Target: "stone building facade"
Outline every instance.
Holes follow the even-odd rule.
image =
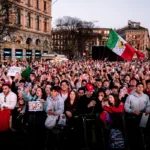
[[[30,59],[34,60],[35,59],[40,59],[42,53],[49,53],[51,50],[51,23],[52,19],[51,14],[51,7],[52,3],[51,0],[10,0],[12,3],[12,7],[11,11],[7,17],[8,17],[9,21],[16,29],[10,36],[11,37],[4,37],[6,42],[2,43],[1,50],[1,60],[5,60],[10,59],[10,60],[23,59],[23,60]]]
[[[119,35],[123,37],[127,42],[137,49],[146,54],[147,54],[147,50],[145,49],[150,48],[149,32],[149,30],[148,29],[141,26],[139,22],[128,21],[128,25],[126,27],[118,29],[117,31]]]
[[[107,39],[108,39],[110,28],[92,28],[87,30],[91,30],[92,38],[89,38],[86,42],[82,42],[85,40],[81,38],[83,37],[81,37],[79,38],[78,43],[78,49],[80,52],[84,52],[85,55],[85,52],[87,56],[91,56],[92,52],[92,47],[95,46],[105,46],[106,44]],[[53,50],[59,53],[67,55],[68,53],[64,52],[66,51],[66,46],[67,42],[65,36],[66,38],[65,32],[62,32],[56,29],[52,29],[52,44]],[[81,55],[77,53],[77,54],[74,55]],[[84,30],[86,29],[81,29]],[[90,36],[89,34],[88,36]],[[71,38],[71,35],[70,36]]]

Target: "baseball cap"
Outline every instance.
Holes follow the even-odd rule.
[[[90,92],[93,92],[94,90],[94,89],[93,85],[88,83],[86,86],[86,90]]]

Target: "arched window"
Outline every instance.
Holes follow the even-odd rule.
[[[37,38],[36,43],[37,46],[40,45],[41,41],[38,39]]]
[[[39,30],[39,16],[37,16],[36,19],[36,29]]]
[[[31,14],[29,12],[27,15],[27,27],[30,27],[31,25]]]
[[[26,43],[26,44],[31,45],[32,41],[32,39],[31,38],[27,38]]]
[[[16,18],[16,24],[21,24],[21,13],[20,9],[17,9]]]

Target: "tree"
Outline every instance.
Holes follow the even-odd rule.
[[[13,8],[13,4],[10,2],[8,1],[10,0],[0,0],[0,43],[5,42],[5,41],[7,38],[8,36],[10,39],[10,35],[14,32],[15,32],[16,28],[14,25],[14,17],[13,19],[15,12]]]
[[[72,57],[76,54],[76,56],[79,52],[80,56],[85,49],[86,42],[90,39],[94,37],[92,28],[94,27],[94,23],[80,20],[79,18],[73,17],[65,16],[56,20],[56,32],[60,33],[58,34],[62,36],[63,36],[63,42],[65,49],[63,52],[65,54],[67,54]]]

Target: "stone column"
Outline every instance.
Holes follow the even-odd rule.
[[[2,62],[4,58],[3,59],[4,53],[4,51],[2,45],[0,45],[0,61]]]
[[[23,60],[26,60],[26,49],[23,49]]]
[[[32,53],[32,59],[34,62],[35,58],[35,50],[33,48]]]
[[[15,44],[12,44],[12,51],[11,49],[12,53],[12,61],[15,61]]]

